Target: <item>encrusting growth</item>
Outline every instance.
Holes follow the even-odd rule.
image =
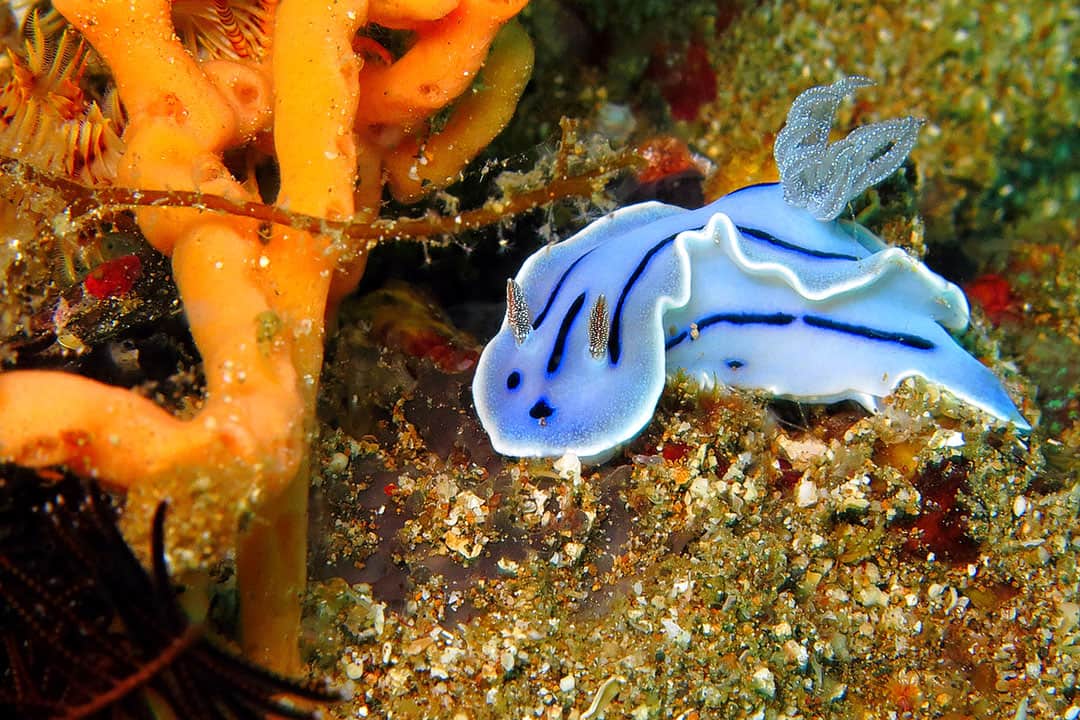
[[[124,525],[137,535],[163,498],[171,498],[170,548],[179,570],[200,568],[237,546],[244,648],[249,656],[287,673],[297,670],[296,629],[305,574],[307,465],[327,314],[363,273],[364,252],[345,254],[333,237],[276,226],[267,232],[256,220],[175,207],[152,207],[135,212],[141,231],[155,248],[168,256],[206,376],[206,401],[191,419],[179,419],[142,396],[77,376],[49,371],[16,371],[0,375],[0,458],[28,467],[63,464],[128,493]],[[282,181],[275,204],[282,208],[332,220],[377,216],[384,165],[396,191],[407,200],[448,182],[505,124],[531,70],[532,43],[511,20],[527,0],[350,1],[314,4],[301,0],[263,3],[267,48],[257,57],[246,57],[235,25],[224,33],[234,51],[213,53],[187,47],[178,36],[169,0],[56,0],[53,4],[107,64],[127,117],[114,184],[137,189],[199,192],[243,202],[258,201],[257,189],[234,178],[223,162],[223,152],[271,135]],[[414,31],[415,42],[399,59],[384,65],[366,64],[354,48],[358,32],[370,22]],[[500,32],[505,33],[485,70],[486,88],[462,102],[443,132],[427,137],[426,120],[468,89]],[[422,155],[426,146],[438,171],[410,181],[401,157]]]

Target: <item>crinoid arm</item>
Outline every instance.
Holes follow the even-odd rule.
[[[786,202],[792,206],[805,208],[821,221],[834,220],[852,199],[894,172],[902,163],[915,144],[918,132],[924,121],[910,116],[871,124],[857,128],[846,137],[832,144],[827,141],[836,110],[843,98],[861,87],[872,85],[872,81],[862,76],[849,76],[830,85],[811,88],[797,97],[774,144],[774,151]]]

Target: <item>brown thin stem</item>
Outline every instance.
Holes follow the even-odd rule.
[[[256,202],[240,202],[219,196],[189,191],[134,189],[119,187],[92,187],[42,172],[14,158],[0,156],[0,174],[13,178],[24,184],[35,184],[49,188],[65,196],[73,223],[84,217],[100,217],[104,211],[114,211],[143,207],[183,207],[258,220],[263,222],[282,225],[307,232],[338,237],[350,244],[370,246],[381,241],[420,239],[490,226],[508,218],[566,198],[592,196],[615,173],[636,166],[641,160],[629,150],[572,175],[564,174],[549,181],[540,187],[488,202],[483,206],[454,215],[431,214],[416,218],[376,219],[368,222],[355,220],[335,221]]]

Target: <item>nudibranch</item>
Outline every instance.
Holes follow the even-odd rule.
[[[706,389],[721,383],[805,402],[855,401],[871,410],[905,378],[918,375],[1023,432],[1030,428],[993,373],[963,349],[948,331],[964,330],[970,315],[963,292],[901,249],[888,246],[860,224],[837,219],[852,198],[897,170],[914,144],[922,121],[910,117],[866,125],[831,145],[827,140],[833,117],[843,97],[870,81],[850,76],[831,85],[806,90],[795,101],[773,148],[782,182],[744,187],[694,211],[650,201],[626,207],[595,221],[569,239],[537,250],[507,284],[507,311],[501,329],[481,353],[473,383],[473,396],[479,416],[498,453],[521,457],[556,457],[570,452],[584,458],[601,458],[639,433],[650,420],[668,375],[683,371]]]

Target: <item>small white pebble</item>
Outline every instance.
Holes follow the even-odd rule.
[[[807,648],[793,639],[789,639],[783,644],[782,649],[787,661],[796,665],[801,669],[805,669],[808,663],[809,655]]]
[[[574,690],[576,686],[576,680],[572,675],[568,675],[561,678],[559,682],[559,687],[562,692],[568,693]]]
[[[1022,517],[1027,511],[1029,504],[1025,496],[1019,495],[1014,500],[1012,510],[1015,517],[1018,518]]]
[[[863,588],[858,591],[856,595],[859,602],[865,607],[886,607],[889,603],[888,595],[875,586],[871,585]]]
[[[560,478],[572,480],[576,485],[581,479],[581,474],[582,466],[579,458],[574,453],[567,453],[554,461],[553,466]]]
[[[804,478],[799,481],[796,487],[796,502],[798,506],[803,508],[810,507],[817,503],[818,499],[818,492],[815,484],[811,481]]]
[[[512,577],[516,577],[519,571],[519,564],[515,561],[506,557],[502,557],[496,562],[497,570],[501,575]]]
[[[661,623],[669,640],[684,649],[688,648],[692,639],[691,634],[680,626],[676,621],[670,618],[662,618]]]
[[[763,697],[771,699],[775,696],[776,688],[774,675],[767,667],[761,666],[752,674],[751,683],[754,691]]]

